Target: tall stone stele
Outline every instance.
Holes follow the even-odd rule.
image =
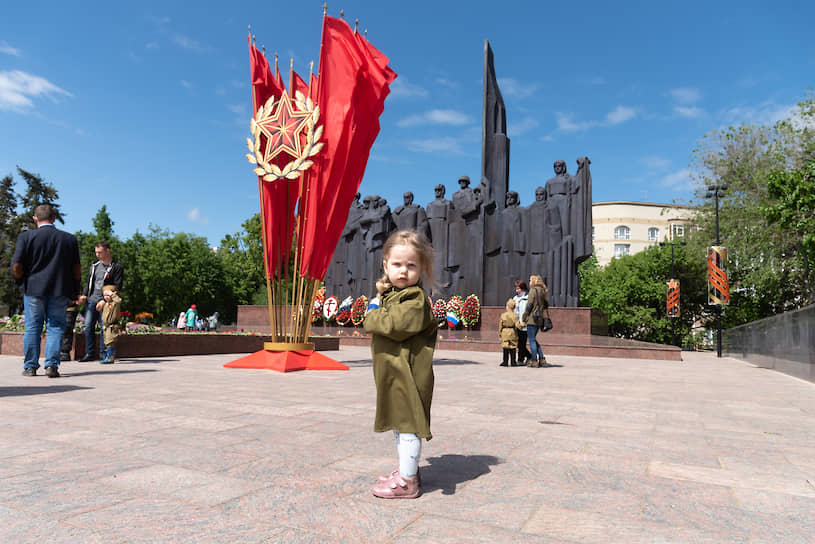
[[[579,303],[578,265],[592,254],[591,225],[592,181],[587,157],[580,158],[575,176],[568,174],[565,161],[559,160],[554,163],[555,176],[536,189],[527,206],[523,206],[525,197],[509,188],[510,141],[507,135],[506,109],[496,78],[493,53],[489,43],[484,41],[484,85],[482,119],[482,152],[481,179],[474,188],[466,174],[458,178],[459,189],[447,200],[445,187],[441,182],[434,187],[435,198],[424,207],[413,203],[414,195],[411,191],[404,192],[404,203],[391,214],[384,200],[376,196],[365,196],[362,205],[355,201],[326,279],[326,290],[340,299],[374,294],[374,283],[381,274],[381,248],[386,236],[396,228],[414,229],[427,236],[434,247],[435,285],[428,289],[434,298],[478,294],[484,306],[503,306],[508,298],[514,295],[514,280],[526,280],[533,274],[542,276],[549,289],[550,305],[575,308]]]

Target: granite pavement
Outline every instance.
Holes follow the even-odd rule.
[[[374,391],[369,350],[361,346],[324,353],[349,365],[350,371],[304,371],[284,374],[265,370],[225,369],[222,365],[243,355],[223,355],[123,360],[112,366],[73,362],[62,363],[62,378],[23,377],[20,357],[0,356],[0,542],[5,543],[585,543],[815,543],[815,384],[710,353],[683,353],[683,361],[550,356],[550,368],[500,368],[497,353],[437,351],[432,422],[433,439],[424,445],[422,463],[423,495],[415,500],[377,500],[369,490],[377,475],[389,472],[397,464],[393,435],[373,432]]]

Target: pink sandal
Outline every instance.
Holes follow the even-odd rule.
[[[381,481],[372,487],[371,490],[374,496],[387,499],[410,499],[417,498],[421,493],[421,488],[418,479],[418,474],[411,478],[402,478],[397,469],[387,481]]]
[[[393,471],[386,475],[381,475],[377,478],[379,482],[385,482],[391,480],[395,475],[399,473],[398,467]],[[421,486],[421,481],[420,468],[417,468],[417,472],[416,476],[419,486]]]

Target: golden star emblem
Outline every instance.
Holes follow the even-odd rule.
[[[285,153],[292,157],[300,157],[301,151],[301,143],[304,128],[307,124],[311,115],[309,112],[295,110],[292,106],[291,99],[285,91],[277,102],[277,106],[272,114],[258,122],[261,131],[266,137],[266,147],[264,153],[264,159],[268,164],[281,153]]]

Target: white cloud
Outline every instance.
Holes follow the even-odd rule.
[[[674,111],[678,116],[689,118],[698,118],[704,115],[704,110],[698,107],[694,106],[675,106]]]
[[[683,169],[667,175],[660,179],[657,183],[661,186],[676,189],[688,189],[691,185],[692,176],[690,170],[686,169]]]
[[[429,92],[424,88],[410,83],[406,77],[398,77],[390,86],[391,91],[390,95],[394,97],[405,98],[420,98],[428,96]]]
[[[197,53],[201,53],[210,51],[210,48],[202,45],[197,41],[184,35],[180,34],[176,34],[172,36],[172,41],[177,45],[184,49],[192,51]]]
[[[180,80],[180,84],[184,87],[188,89],[191,89],[193,86],[194,85],[190,82],[186,80]]]
[[[0,42],[0,53],[6,54],[19,57],[21,55],[21,51],[18,49],[13,47],[4,40]]]
[[[675,101],[681,104],[693,104],[697,102],[701,99],[701,94],[698,89],[689,87],[683,87],[670,90],[669,93],[673,99]]]
[[[757,106],[739,107],[730,108],[722,113],[723,120],[729,124],[767,124],[771,125],[777,122],[791,117],[796,109],[796,105],[783,105],[772,102],[764,102]]]
[[[606,115],[606,122],[611,125],[619,124],[634,118],[637,114],[636,109],[624,106],[618,106],[614,111],[610,112]]]
[[[197,207],[190,210],[187,215],[188,219],[193,222],[203,225],[209,224],[209,218],[201,217],[199,209]]]
[[[435,84],[452,89],[458,88],[460,86],[457,82],[444,78],[440,77],[435,80]]]
[[[671,160],[662,157],[656,156],[647,156],[640,159],[640,160],[648,169],[655,170],[663,170],[670,166]]]
[[[556,112],[557,129],[564,132],[578,132],[587,130],[596,125],[596,123],[588,121],[582,122],[576,122],[572,120],[572,115],[564,113]]]
[[[507,132],[510,137],[515,137],[523,134],[538,127],[539,123],[536,118],[526,117],[517,122],[509,121],[507,124]]]
[[[443,138],[416,140],[408,141],[406,144],[409,150],[417,152],[430,153],[453,154],[463,154],[463,150],[460,141],[451,137],[443,137]]]
[[[541,88],[541,85],[537,83],[523,83],[513,78],[499,78],[498,81],[499,88],[501,89],[502,93],[510,97],[522,98],[526,98],[534,94],[537,90]]]
[[[607,84],[607,80],[601,76],[594,76],[589,82],[589,84],[598,86]]]
[[[149,43],[145,44],[145,49],[149,49],[147,50],[154,49],[159,49],[159,44],[155,42],[147,42]]]
[[[249,118],[249,113],[248,104],[231,104],[227,105],[227,109],[233,113],[244,117]]]
[[[24,111],[33,108],[33,99],[43,96],[47,97],[56,102],[56,95],[74,96],[71,93],[38,76],[15,70],[7,72],[0,72],[0,110]]]
[[[429,124],[453,125],[458,126],[470,124],[472,121],[468,115],[454,110],[448,110],[434,109],[423,113],[407,117],[397,122],[397,126],[406,127]]]

